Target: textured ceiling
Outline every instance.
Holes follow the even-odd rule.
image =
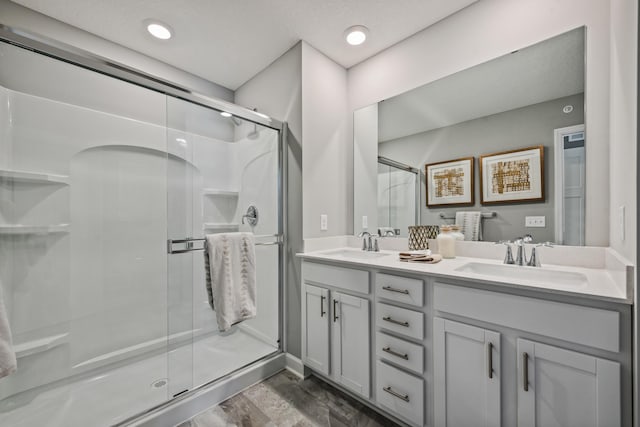
[[[188,0],[13,0],[14,2],[152,57],[234,90],[267,66],[300,40],[304,40],[344,67],[348,68],[469,5],[478,0]],[[146,33],[143,21],[150,18],[164,21],[173,28],[175,36],[168,41],[155,40]],[[370,29],[370,37],[366,44],[356,47],[347,45],[343,37],[344,30],[351,25],[364,25]]]
[[[580,28],[460,72],[386,100],[379,104],[379,141],[383,142],[530,105],[584,92],[584,30]],[[584,106],[573,106],[580,109]]]

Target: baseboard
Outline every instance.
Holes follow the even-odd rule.
[[[298,358],[289,353],[285,353],[285,368],[299,377],[303,379],[308,377],[312,373],[309,369],[305,367],[301,359]]]
[[[250,366],[233,373],[222,379],[200,389],[194,390],[183,397],[153,410],[147,414],[138,418],[122,424],[131,427],[173,427],[214,406],[253,385],[285,369],[286,358],[284,353],[278,353]]]

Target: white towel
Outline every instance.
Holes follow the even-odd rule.
[[[205,240],[205,267],[207,271],[207,288],[210,306],[215,310],[219,331],[226,331],[234,324],[252,318],[256,316],[256,285],[255,252],[254,238],[252,233],[240,232],[236,233],[225,233],[206,235]]]
[[[482,213],[478,211],[463,211],[461,212],[456,212],[455,223],[461,227],[461,231],[464,235],[466,241],[477,241],[482,240],[482,236],[481,223]]]
[[[16,357],[12,345],[12,338],[9,326],[7,312],[3,300],[1,286],[0,288],[0,378],[7,376],[16,371],[17,367]]]

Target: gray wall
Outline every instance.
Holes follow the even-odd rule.
[[[294,255],[303,251],[302,196],[302,44],[298,43],[269,66],[236,90],[235,103],[250,108],[256,108],[261,112],[287,122],[289,127],[289,132],[287,136],[288,152],[287,233],[288,238],[287,255],[285,300],[285,350],[297,357],[301,357],[301,306],[301,261]]]
[[[554,129],[580,124],[584,123],[583,101],[584,96],[579,94],[481,118],[434,130],[382,143],[379,147],[380,155],[408,164],[421,170],[421,224],[432,224],[453,223],[439,218],[438,213],[443,212],[448,215],[454,215],[457,210],[471,210],[494,211],[498,214],[497,218],[483,220],[483,240],[494,241],[510,239],[527,234],[532,234],[536,242],[554,241],[554,210],[553,161]],[[489,205],[483,206],[480,202],[480,193],[479,156],[502,151],[529,147],[544,144],[544,162],[545,202]],[[424,166],[427,164],[471,156],[475,157],[474,170],[475,206],[431,208],[426,207]],[[546,216],[546,228],[524,228],[525,216]],[[568,114],[562,113],[562,107],[568,104],[575,106],[573,112]]]

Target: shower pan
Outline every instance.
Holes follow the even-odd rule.
[[[100,61],[74,49],[40,41],[0,25],[0,225],[0,281],[18,360],[18,372],[0,380],[0,426],[101,426],[137,423],[142,415],[151,416],[251,369],[254,365],[281,356],[284,243],[284,124],[234,105],[200,96],[135,72]],[[220,333],[207,298],[202,244],[206,234],[238,231],[253,232],[256,242],[257,316]],[[243,221],[249,205],[260,211],[260,222]],[[233,122],[219,114],[223,111],[233,114]]]

